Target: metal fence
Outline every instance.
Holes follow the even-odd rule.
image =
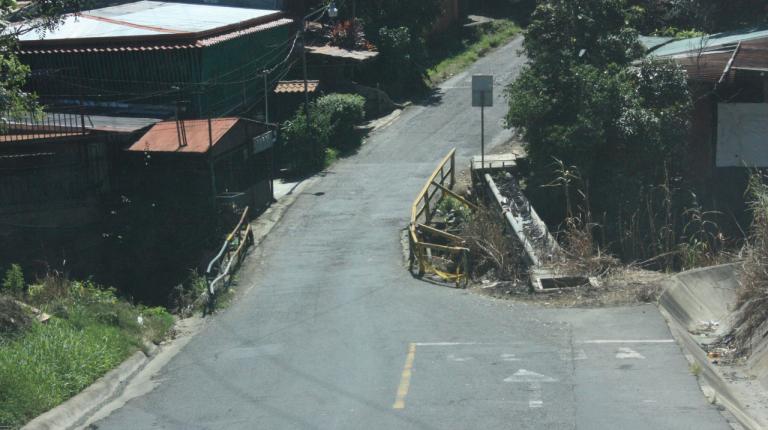
[[[252,228],[248,220],[249,207],[246,207],[237,225],[225,240],[219,252],[210,262],[206,270],[206,277],[208,285],[208,300],[205,312],[210,313],[213,311],[218,294],[222,291],[226,291],[231,284],[234,272],[238,269],[244,258],[248,247],[254,243]]]
[[[412,272],[414,265],[418,265],[418,277],[429,273],[433,274],[445,281],[454,282],[459,286],[468,282],[469,260],[469,251],[462,238],[441,230],[429,225],[432,221],[437,206],[441,199],[449,195],[475,210],[476,206],[452,191],[455,181],[455,149],[453,149],[441,162],[429,178],[412,205],[409,232],[410,253],[409,268]],[[444,242],[445,244],[433,243],[436,241]]]
[[[81,114],[46,112],[13,112],[7,111],[0,114],[0,142],[8,142],[82,135],[86,133],[85,125],[86,121],[85,115]]]

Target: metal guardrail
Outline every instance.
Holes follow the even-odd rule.
[[[210,262],[206,270],[206,278],[208,285],[208,299],[206,309],[206,313],[211,313],[215,306],[216,298],[220,291],[228,289],[231,283],[234,272],[238,269],[245,256],[245,250],[254,243],[251,224],[247,222],[249,208],[246,207],[237,225],[225,240],[219,252]]]
[[[410,253],[409,262],[409,270],[413,270],[414,264],[418,264],[418,276],[422,276],[427,273],[433,273],[445,281],[454,282],[459,286],[468,282],[469,260],[469,249],[464,246],[464,240],[459,237],[427,225],[431,222],[437,205],[442,198],[448,195],[475,209],[474,205],[452,191],[455,181],[455,149],[453,149],[441,162],[429,178],[412,205],[409,232]],[[439,237],[452,245],[442,245],[428,242],[426,237]],[[441,260],[449,268],[443,269],[437,267],[436,260]]]

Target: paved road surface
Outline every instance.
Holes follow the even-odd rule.
[[[399,121],[373,135],[357,156],[342,161],[299,197],[284,219],[248,261],[240,278],[247,291],[227,310],[214,318],[157,376],[158,388],[133,400],[96,425],[101,429],[510,429],[724,429],[729,427],[713,406],[707,404],[660,315],[653,306],[594,310],[551,310],[496,300],[416,281],[404,270],[400,231],[407,224],[408,205],[440,158],[455,145],[463,164],[478,148],[479,112],[469,107],[469,73],[450,80],[431,105],[408,108]],[[470,73],[494,73],[501,85],[510,81],[521,68],[519,39],[477,63]],[[494,108],[487,110],[489,140],[498,143],[510,137],[499,124],[506,108],[499,86]]]

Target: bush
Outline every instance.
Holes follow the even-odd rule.
[[[318,170],[323,168],[325,150],[328,146],[330,129],[330,117],[323,115],[316,115],[315,110],[310,107],[310,122],[309,127],[303,109],[299,109],[291,120],[285,122],[281,127],[282,153],[287,158],[283,160],[295,173],[306,173]]]
[[[385,91],[394,96],[403,96],[413,93],[419,93],[425,91],[427,87],[424,81],[424,72],[418,64],[424,61],[425,53],[425,42],[421,37],[413,36],[408,27],[382,27],[378,32],[377,44],[380,54],[374,65],[374,74],[378,75],[379,80],[382,84]]]
[[[365,109],[364,111],[365,100],[362,96],[354,94],[329,94],[318,99],[312,106],[313,114],[323,117],[328,117],[330,121],[329,140],[329,145],[342,151],[347,151],[355,149],[361,144],[361,135],[355,131],[354,126],[362,122],[365,117]]]
[[[311,103],[309,109],[311,125],[307,126],[306,117],[303,108],[298,110],[292,119],[284,123],[281,129],[281,137],[285,155],[288,159],[282,160],[298,173],[306,173],[318,170],[327,166],[327,149],[330,145],[337,150],[344,151],[354,150],[361,144],[361,136],[355,131],[354,126],[362,121],[365,116],[364,106],[365,102],[364,98],[358,95],[348,94],[331,94],[322,97]]]
[[[9,294],[17,296],[21,296],[23,294],[25,287],[25,282],[23,273],[21,267],[17,264],[12,264],[5,274],[2,285],[2,289]]]

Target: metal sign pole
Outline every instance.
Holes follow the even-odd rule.
[[[485,91],[481,95],[481,165],[483,170],[485,169],[484,156],[484,118],[485,96]]]
[[[487,106],[493,106],[493,75],[474,75],[472,79],[472,106],[481,108],[481,170],[485,170],[484,127],[484,108]]]

